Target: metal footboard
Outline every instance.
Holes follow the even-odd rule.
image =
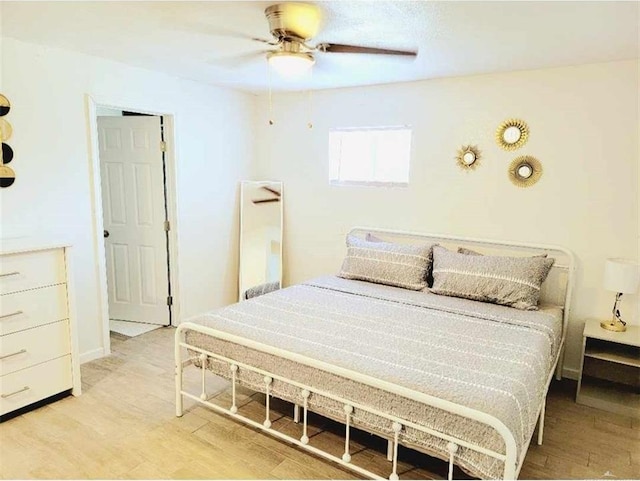
[[[504,464],[503,479],[516,479],[525,455],[518,457],[516,443],[512,433],[501,421],[486,413],[345,369],[249,340],[197,324],[186,322],[179,325],[175,333],[176,389],[176,416],[183,416],[183,398],[187,397],[216,411],[236,419],[372,479],[383,479],[380,475],[351,463],[350,442],[353,414],[355,410],[366,411],[388,421],[393,438],[390,442],[388,456],[392,464],[389,479],[397,481],[398,447],[402,442],[403,429],[411,428],[445,440],[449,457],[448,479],[453,479],[453,468],[456,463],[456,454],[461,447],[476,451],[498,460]],[[412,422],[336,395],[234,360],[189,344],[185,341],[185,332],[194,331],[275,355],[319,369],[444,410],[491,426],[504,440],[505,452],[500,453],[487,448]],[[337,457],[309,444],[307,417],[310,397],[315,395],[323,396],[342,404],[344,409],[345,447],[341,457]],[[271,385],[275,381],[286,383],[298,390],[300,398],[298,403],[302,409],[302,436],[298,439],[272,429],[270,406]],[[264,390],[266,394],[265,419],[260,423],[239,414],[236,399],[237,374],[240,369],[253,372],[263,376]],[[207,401],[207,396],[205,375],[209,358],[228,364],[232,393],[231,405],[227,409]],[[183,390],[183,369],[197,360],[201,361],[202,391],[196,394]],[[196,357],[183,358],[184,348],[198,353]],[[296,405],[293,418],[298,416]]]

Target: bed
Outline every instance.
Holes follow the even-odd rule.
[[[562,356],[569,308],[573,262],[571,253],[561,248],[362,228],[354,228],[352,234],[376,233],[396,242],[417,242],[426,240],[445,245],[483,247],[485,251],[533,256],[542,252],[557,259],[541,293],[540,310],[530,311],[332,276],[322,277],[199,316],[181,324],[176,333],[176,415],[182,415],[182,401],[185,396],[374,479],[381,476],[352,464],[349,448],[350,428],[357,427],[389,440],[390,479],[397,479],[397,445],[401,444],[449,461],[449,478],[455,464],[471,475],[481,478],[516,479],[538,423],[538,442],[542,441],[545,400],[548,386]],[[314,447],[306,432],[307,413],[311,411],[345,423],[345,450],[341,458]],[[270,395],[293,403],[301,409],[303,434],[299,440],[271,429],[269,401]],[[234,389],[239,385],[266,393],[265,420],[261,424],[238,414]],[[204,377],[205,369],[232,380],[232,403],[227,409],[208,402]],[[191,364],[203,372],[202,392],[190,393],[182,388],[182,370]]]

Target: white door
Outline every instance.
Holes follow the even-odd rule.
[[[98,117],[101,176],[109,305],[109,318],[114,319],[169,325],[167,237],[164,227],[165,212],[164,184],[160,116],[134,116],[112,117]]]

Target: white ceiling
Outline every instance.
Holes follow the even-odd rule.
[[[419,50],[416,60],[385,56],[318,53],[311,80],[285,82],[272,75],[273,89],[294,90],[364,85],[515,70],[530,69],[639,58],[639,4],[635,2],[514,2],[344,1],[317,2],[324,14],[323,26],[315,41]],[[267,63],[261,56],[234,66],[227,59],[262,49],[265,45],[238,36],[271,38],[263,10],[274,2],[17,2],[1,1],[2,35],[30,42],[69,49],[203,82],[256,92],[268,89]]]

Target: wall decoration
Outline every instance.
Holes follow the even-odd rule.
[[[529,132],[529,127],[523,120],[515,119],[508,119],[500,125],[496,131],[495,137],[498,145],[504,150],[511,151],[518,149],[528,142]]]
[[[5,165],[0,165],[0,188],[10,187],[15,181],[15,172],[9,167]]]
[[[15,181],[15,173],[12,168],[8,167],[6,164],[10,163],[13,159],[14,154],[12,148],[7,144],[3,142],[12,136],[12,126],[6,119],[2,118],[10,112],[10,102],[4,95],[0,94],[0,140],[1,144],[0,155],[0,188],[10,187]]]
[[[0,117],[7,115],[10,109],[10,103],[9,101],[4,95],[0,94]]]
[[[481,153],[477,146],[468,145],[464,145],[458,150],[456,158],[457,163],[460,168],[466,171],[474,170],[480,165]]]
[[[3,118],[0,118],[0,141],[4,141],[9,139],[11,137],[12,133],[12,127],[10,123]]]
[[[8,144],[2,143],[2,147],[0,159],[2,162],[2,164],[6,164],[10,163],[13,158],[13,150]]]
[[[525,155],[516,158],[511,163],[508,170],[508,175],[512,183],[517,186],[525,188],[533,185],[538,182],[543,172],[542,165],[539,160],[531,156]]]
[[[13,150],[6,144],[2,144],[2,148],[0,151],[0,187],[8,187],[16,181],[16,174],[11,167],[7,167],[5,164],[9,162],[13,159]],[[5,147],[6,145],[11,153],[11,156],[8,161],[4,159]]]

